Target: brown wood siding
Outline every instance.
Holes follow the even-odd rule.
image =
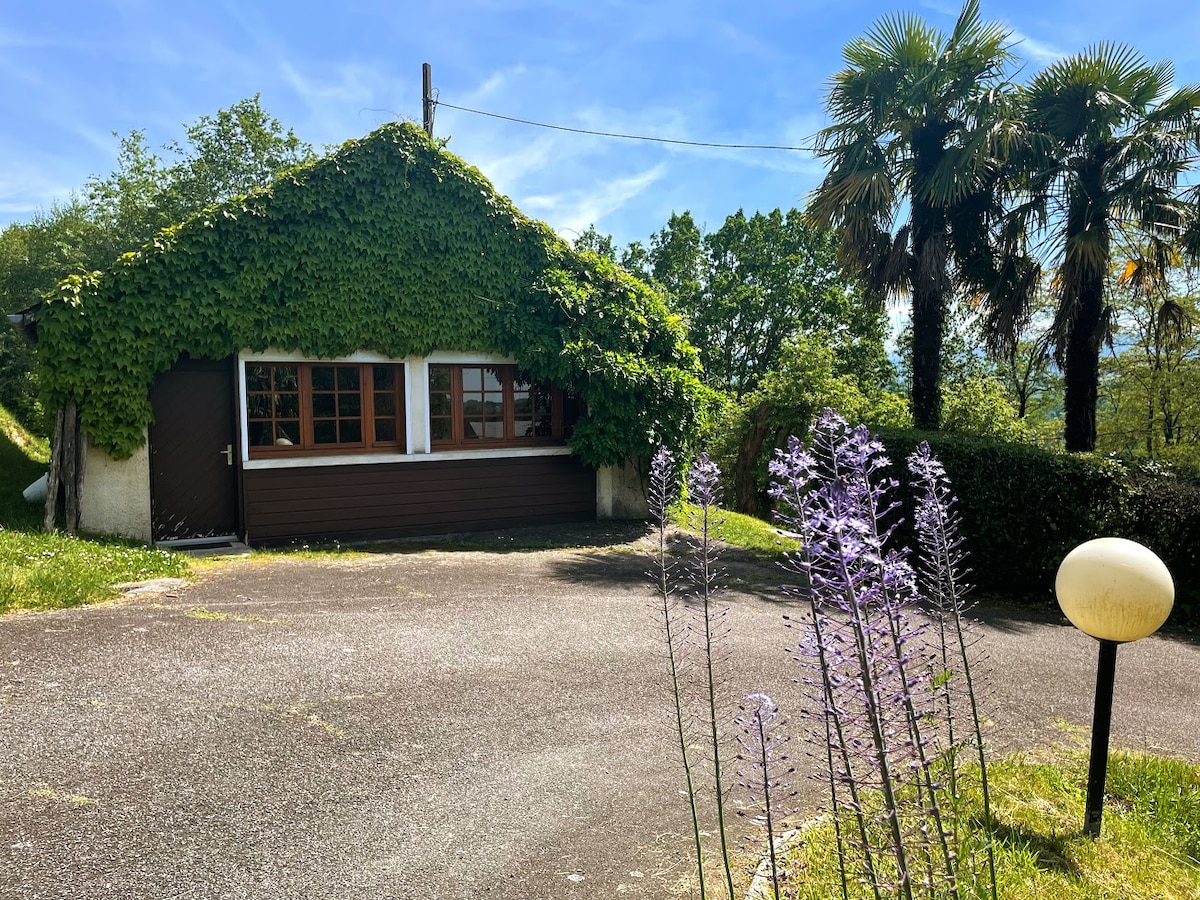
[[[252,544],[276,544],[298,539],[368,539],[477,530],[595,519],[595,472],[568,455],[265,469],[248,469],[244,473],[246,539]]]

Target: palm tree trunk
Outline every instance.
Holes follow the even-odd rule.
[[[920,429],[935,430],[940,428],[942,400],[940,388],[942,343],[945,314],[944,298],[931,291],[914,291],[912,317],[912,408],[915,426]]]
[[[948,248],[945,217],[941,211],[914,201],[912,210],[913,232],[913,253],[910,272],[910,282],[913,296],[912,315],[912,406],[915,427],[933,431],[941,427],[942,397],[940,388],[942,347],[946,316]],[[918,172],[922,168],[918,159]]]
[[[1103,340],[1103,274],[1089,277],[1079,292],[1079,307],[1068,338],[1064,362],[1064,378],[1065,384],[1064,413],[1065,421],[1064,436],[1066,450],[1070,452],[1089,452],[1095,449],[1097,433],[1096,417],[1098,390],[1100,348]]]

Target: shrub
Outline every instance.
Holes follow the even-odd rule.
[[[1200,623],[1200,479],[1176,475],[1157,467],[1144,467],[1133,472],[1128,477],[1128,512],[1125,533],[1121,535],[1138,541],[1156,552],[1166,564],[1174,579],[1176,588],[1176,606],[1171,619],[1176,622]]]
[[[775,450],[783,448],[789,435],[804,436],[815,415],[826,406],[836,409],[849,420],[874,425],[902,426],[911,422],[906,399],[896,394],[867,386],[858,374],[843,372],[828,339],[818,334],[793,337],[781,351],[779,365],[765,375],[757,388],[728,404],[715,427],[710,444],[711,455],[725,474],[726,490],[736,511],[764,518],[767,507],[768,466]]]
[[[1044,598],[1047,603],[1053,603],[1053,582],[1059,564],[1068,552],[1083,542],[1099,536],[1121,536],[1146,545],[1165,561],[1175,580],[1177,597],[1171,621],[1176,625],[1200,620],[1200,483],[1156,469],[1132,471],[1116,460],[1088,455],[1063,453],[986,437],[882,428],[879,433],[893,462],[891,476],[901,480],[902,470],[896,461],[905,459],[917,444],[927,440],[955,485],[964,522],[962,537],[971,555],[975,582],[981,590],[1015,596]]]

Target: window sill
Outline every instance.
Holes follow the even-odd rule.
[[[568,446],[541,446],[537,447],[504,447],[482,448],[475,450],[440,450],[429,453],[380,453],[324,454],[290,457],[268,457],[243,460],[242,467],[247,470],[381,464],[392,463],[414,463],[459,460],[568,455],[573,451]]]

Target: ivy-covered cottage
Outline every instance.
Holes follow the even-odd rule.
[[[692,428],[699,389],[697,357],[659,295],[605,260],[575,252],[544,225],[525,217],[480,174],[408,124],[389,125],[251,195],[232,200],[171,229],[104,272],[69,279],[34,314],[44,389],[62,410],[52,478],[66,487],[68,518],[84,529],[164,542],[240,538],[254,544],[318,538],[369,538],[640,514],[641,489],[628,462],[661,441],[676,443]]]

